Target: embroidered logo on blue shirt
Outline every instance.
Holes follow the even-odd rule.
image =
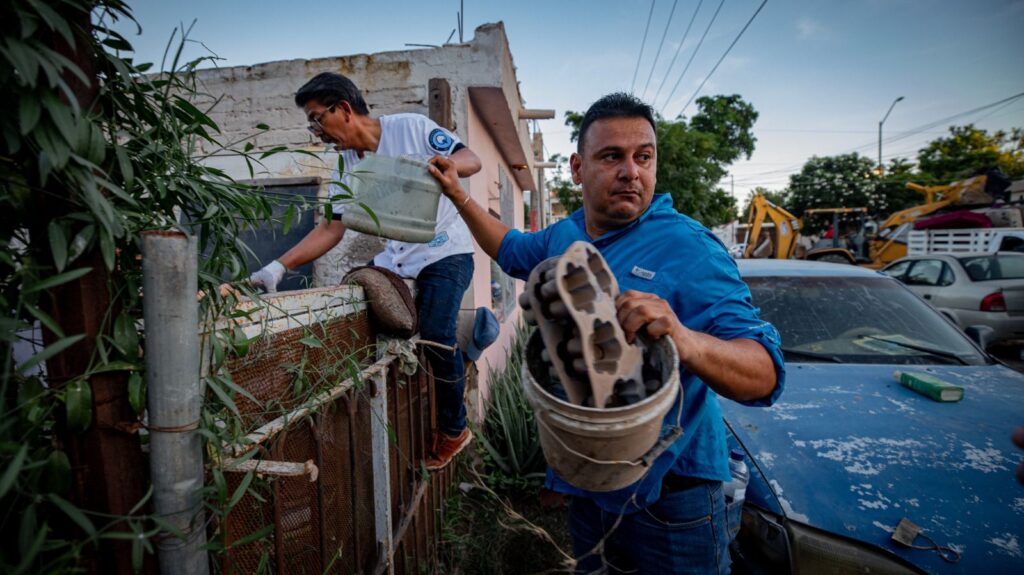
[[[440,128],[435,128],[429,135],[428,140],[430,147],[439,152],[446,152],[453,146],[454,142],[453,138],[444,130]]]
[[[428,247],[438,247],[444,244],[448,241],[449,237],[447,232],[443,231],[428,243]]]
[[[656,272],[644,269],[638,266],[634,266],[631,271],[631,274],[640,278],[648,280],[653,280],[655,276]]]

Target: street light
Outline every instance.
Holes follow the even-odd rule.
[[[903,100],[903,95],[894,100],[883,118],[879,123],[878,136],[878,165],[879,175],[881,175],[884,170],[882,160],[882,132],[884,123],[897,103]]]

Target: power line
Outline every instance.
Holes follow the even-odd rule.
[[[662,39],[661,40],[653,62],[652,63],[650,72],[643,91],[642,90],[642,95],[646,95],[652,77],[666,38],[677,4],[678,0],[673,0],[673,4],[664,30]]]
[[[681,116],[685,110],[698,94],[705,84],[715,72],[719,66],[739,40],[766,4],[768,0],[763,0],[758,8],[738,34],[709,73],[705,77],[700,85],[680,111],[679,116]]]
[[[1024,91],[1006,98],[934,121],[916,127],[906,131],[901,132],[897,135],[885,138],[882,142],[889,144],[919,135],[928,134],[930,130],[958,119],[982,112],[998,106],[1006,105],[1024,97]],[[772,176],[776,174],[784,174],[791,173],[801,168],[804,164],[793,164],[787,168],[752,173],[744,176],[746,178],[758,178],[764,176]],[[831,155],[843,155],[871,148],[877,145],[877,140],[875,140]]]
[[[902,135],[894,137],[889,141],[894,142],[917,134],[922,131],[931,129],[951,122],[960,118],[984,111],[994,107],[1009,103],[1020,98],[1024,97],[1024,92],[1022,92],[992,103],[938,120],[920,127],[911,133],[905,133]]]
[[[665,81],[668,77],[681,50],[688,36],[688,34],[703,3],[703,0],[700,0],[690,20],[679,44],[662,80],[654,97],[651,101],[652,105],[656,102],[664,85]]]
[[[975,122],[979,122],[1002,112],[1013,105],[1016,101],[1010,101],[995,109],[989,113],[981,117],[976,119]]]
[[[640,51],[631,84],[630,93],[633,93],[634,90],[636,77],[639,70],[640,64],[646,41],[656,0],[652,0],[648,18],[644,33]]]
[[[844,134],[877,134],[877,130],[849,130],[827,129],[801,129],[779,128],[758,128],[758,132],[775,132],[798,133]],[[921,132],[923,133],[934,134],[944,134],[944,131]],[[906,133],[906,131],[887,131],[892,134],[899,134]]]
[[[725,0],[721,0],[718,6],[695,49],[672,89],[661,111],[664,115],[664,111],[671,99],[700,49],[707,35],[715,21],[720,11],[724,4]]]

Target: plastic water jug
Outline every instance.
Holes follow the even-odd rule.
[[[397,158],[370,154],[366,156],[350,173],[351,191],[355,199],[346,206],[341,222],[347,227],[361,232],[407,242],[426,243],[434,239],[438,206],[442,194],[440,184],[427,171],[427,162],[401,156]],[[379,221],[379,225],[363,208],[360,203],[370,208]]]
[[[744,459],[744,455],[741,450],[735,449],[730,451],[729,463],[731,479],[723,484],[723,490],[726,498],[728,527],[731,538],[735,537],[740,528],[742,512],[746,489],[749,481],[749,471]]]

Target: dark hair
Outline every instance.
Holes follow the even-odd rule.
[[[303,107],[310,101],[314,100],[328,107],[336,104],[341,101],[345,101],[349,103],[355,113],[368,116],[369,110],[357,86],[346,76],[330,72],[325,72],[317,75],[310,80],[297,91],[294,98],[297,106]]]
[[[590,125],[597,121],[609,118],[643,118],[649,122],[652,129],[656,131],[653,108],[633,95],[622,92],[618,92],[604,96],[592,104],[586,112],[580,126],[577,151],[582,153],[586,134]]]

